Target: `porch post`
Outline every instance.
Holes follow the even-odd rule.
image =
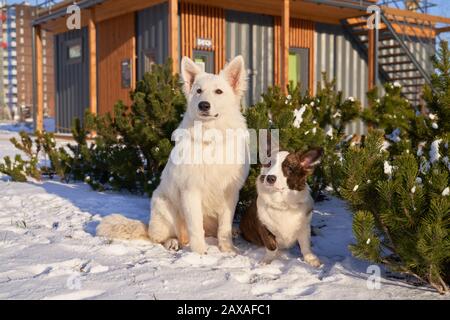
[[[289,42],[290,20],[290,0],[282,0],[283,2],[282,12],[281,41],[281,86],[284,92],[287,92],[287,88],[289,76],[288,74],[289,68],[289,46],[290,46]]]
[[[97,56],[96,35],[95,10],[93,7],[90,11],[88,23],[89,50],[89,94],[90,108],[90,112],[95,115],[97,114]]]
[[[178,63],[179,58],[178,37],[179,33],[178,12],[178,0],[168,0],[169,6],[169,46],[169,57],[171,57],[172,61],[173,72],[178,74],[179,68]]]

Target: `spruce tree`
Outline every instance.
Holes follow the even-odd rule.
[[[167,161],[173,145],[171,135],[182,119],[185,109],[186,102],[181,89],[181,83],[178,75],[173,75],[170,61],[163,65],[154,65],[151,72],[144,75],[143,79],[137,83],[136,89],[131,93],[132,105],[127,107],[122,101],[117,102],[112,113],[97,116],[87,112],[84,124],[78,119],[73,119],[72,134],[74,142],[57,148],[53,134],[36,132],[34,142],[28,134],[21,132],[21,143],[12,138],[12,143],[28,157],[27,161],[18,155],[14,161],[7,157],[0,166],[0,171],[11,176],[16,181],[25,181],[28,175],[39,179],[41,174],[52,177],[57,174],[63,181],[84,181],[96,190],[128,190],[132,192],[151,194],[158,185],[160,175]],[[39,153],[49,162],[44,165],[39,163]],[[95,132],[95,138],[88,137]]]
[[[429,283],[442,293],[449,291],[445,280],[448,276],[448,264],[450,260],[450,224],[449,169],[443,161],[434,161],[426,171],[421,171],[421,161],[415,154],[404,152],[390,160],[390,154],[382,149],[383,143],[383,132],[372,131],[366,139],[363,147],[351,147],[344,155],[343,165],[344,181],[340,187],[340,194],[349,202],[351,209],[355,212],[353,226],[356,243],[349,248],[356,257],[379,263],[384,263],[393,270],[410,274],[425,282]]]
[[[450,88],[450,54],[446,43],[442,43],[441,47],[433,61],[437,71],[432,76],[432,87],[427,87],[424,92],[425,110],[412,112],[412,108],[399,94],[397,86],[387,85],[386,96],[379,100],[373,109],[364,114],[364,118],[376,127],[385,131],[371,131],[363,146],[349,148],[345,153],[340,169],[342,177],[339,194],[349,202],[351,208],[355,212],[353,226],[356,243],[349,247],[355,256],[378,263],[384,263],[393,270],[412,275],[424,283],[428,283],[441,293],[447,293],[450,280],[450,190],[449,137],[448,124]],[[398,141],[392,141],[391,147],[385,148],[385,140],[396,137]],[[401,134],[391,135],[396,129],[401,129]],[[399,105],[397,114],[395,107],[395,101]],[[396,118],[390,116],[394,114],[401,115]]]

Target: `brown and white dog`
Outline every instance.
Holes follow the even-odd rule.
[[[263,262],[268,264],[275,259],[279,249],[291,248],[298,241],[305,261],[312,266],[319,267],[321,263],[310,247],[310,237],[311,233],[310,226],[314,201],[311,196],[307,181],[307,177],[312,174],[315,167],[319,164],[323,152],[322,149],[312,149],[304,153],[291,153],[283,151],[278,153],[271,158],[275,160],[267,167],[263,167],[257,182],[258,197],[241,219],[240,226],[242,236],[248,241],[254,244],[266,247],[266,255]]]

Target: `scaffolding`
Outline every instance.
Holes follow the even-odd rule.
[[[419,12],[424,13],[428,13],[430,8],[436,7],[438,5],[428,0],[381,0],[378,4],[395,7],[399,9],[401,9]]]

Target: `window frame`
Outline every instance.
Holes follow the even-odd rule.
[[[65,57],[68,64],[71,64],[82,63],[83,59],[83,42],[81,37],[74,39],[65,41],[64,46],[64,50],[66,57]],[[74,46],[80,46],[80,56],[71,58],[70,55],[70,48]]]
[[[311,52],[310,48],[296,47],[289,47],[289,54],[295,54],[299,59],[297,65],[297,77],[299,80],[301,87],[301,93],[309,92],[311,88],[310,87],[310,81],[311,73],[310,66]],[[306,69],[305,73],[306,77],[303,80],[302,71]]]

